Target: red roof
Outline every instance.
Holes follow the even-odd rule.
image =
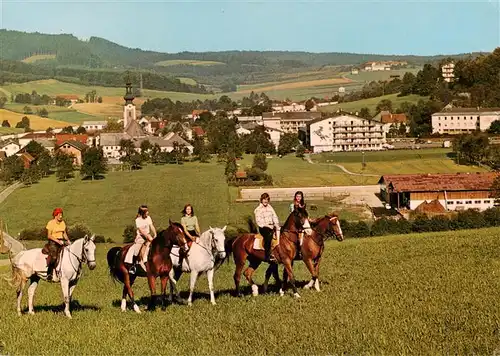
[[[236,178],[247,178],[247,173],[244,171],[237,171],[235,174]]]
[[[192,111],[192,115],[199,115],[205,112],[209,112],[208,111],[203,109],[199,110],[201,109],[197,109]]]
[[[68,141],[77,141],[81,143],[86,145],[88,137],[88,135],[78,134],[56,134],[56,145],[58,146],[62,144],[63,142]]]
[[[199,126],[193,126],[192,129],[193,133],[194,133],[198,136],[204,136],[206,134],[204,130]]]
[[[52,133],[35,133],[31,132],[21,137],[21,139],[30,139],[45,138],[50,139],[54,138],[54,134]]]
[[[486,191],[490,190],[494,180],[500,173],[488,173],[477,172],[475,173],[436,174],[413,174],[391,175],[385,175],[380,178],[379,184],[385,184],[388,188],[388,192],[427,192],[450,191]]]
[[[381,122],[385,124],[388,123],[407,123],[407,118],[405,114],[383,114],[385,115],[381,115]]]

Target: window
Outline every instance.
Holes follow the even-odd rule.
[[[490,200],[484,200],[484,202],[485,204],[489,204],[490,202]]]
[[[468,204],[472,204],[472,201],[467,201],[464,203]]]
[[[455,203],[452,201],[448,201],[447,203],[448,205],[452,205]]]
[[[480,200],[476,200],[475,202],[474,200],[474,204],[481,204],[481,201]]]
[[[459,205],[464,203],[461,201],[457,201],[456,204]]]

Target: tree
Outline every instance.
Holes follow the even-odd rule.
[[[100,95],[97,99],[98,104],[99,103],[102,103],[103,101],[102,97]]]
[[[210,155],[206,146],[203,138],[198,136],[195,136],[195,138],[193,142],[193,154],[197,156],[200,162],[205,163],[209,161],[210,157]]]
[[[259,153],[257,154],[255,154],[253,159],[252,168],[257,168],[263,171],[266,171],[268,166],[268,163],[267,163],[265,154]]]
[[[79,126],[76,131],[76,134],[85,134],[87,133],[86,129],[82,126]]]
[[[89,177],[93,180],[103,175],[107,172],[107,160],[101,148],[92,147],[84,150],[82,156],[82,164],[80,172],[85,177]]]
[[[392,104],[391,100],[385,99],[383,99],[377,104],[376,109],[377,112],[386,111],[392,112]]]
[[[107,123],[106,127],[101,131],[106,132],[123,132],[124,128],[122,123],[119,123],[115,120],[108,120]]]
[[[23,113],[26,114],[33,114],[33,113],[32,109],[28,106],[25,106],[23,109]]]
[[[23,173],[24,169],[24,164],[22,160],[19,156],[14,155],[6,158],[3,163],[3,166],[0,172],[0,176],[1,180],[9,184],[19,179]]]
[[[45,150],[45,149],[40,143],[33,140],[32,140],[24,147],[25,151],[35,158],[36,160]]]
[[[2,127],[11,127],[11,126],[8,120],[3,120],[2,125]]]
[[[61,131],[61,133],[74,134],[74,130],[72,126],[68,126],[64,127]]]
[[[278,148],[278,154],[281,155],[285,155],[293,151],[300,143],[299,139],[298,138],[298,134],[292,133],[285,133],[281,136]]]
[[[41,178],[41,173],[37,165],[33,165],[28,168],[24,170],[20,178],[20,180],[23,184],[27,185],[31,185],[34,183],[38,182]]]
[[[4,96],[1,96],[0,99],[0,108],[3,108],[7,102],[8,99]]]
[[[56,172],[56,176],[59,181],[65,181],[72,176],[73,168],[73,161],[74,157],[61,151],[57,151],[55,158]]]
[[[25,128],[30,128],[30,121],[28,117],[24,116],[25,117],[22,117],[21,121],[20,121],[16,124],[16,128],[22,128],[27,129]]]
[[[38,115],[42,117],[47,118],[49,113],[48,114],[48,110],[44,108],[43,108],[39,110],[38,111]]]
[[[46,176],[50,174],[53,163],[53,157],[52,157],[47,149],[44,149],[37,157],[37,165],[39,169],[42,176]]]
[[[161,148],[156,142],[151,149],[150,156],[151,162],[157,164],[155,163],[160,163],[161,159],[160,158]]]
[[[305,148],[302,144],[298,146],[296,152],[296,157],[303,158],[305,153]]]
[[[305,103],[305,109],[306,111],[310,111],[313,107],[314,109],[315,104],[313,100],[312,99],[308,99]]]
[[[477,133],[473,134],[464,134],[456,137],[453,142],[453,151],[456,155],[457,162],[461,164],[477,165],[486,161],[490,153],[490,148],[488,136],[484,133]]]
[[[226,161],[225,174],[228,182],[233,181],[234,181],[236,175],[237,169],[236,158],[234,155],[230,154],[227,157]]]
[[[257,125],[251,133],[247,135],[243,136],[242,141],[243,140],[245,152],[250,154],[261,153],[275,153],[276,149],[274,144],[270,138],[270,134],[266,132],[266,128],[262,125]]]
[[[371,112],[370,114],[370,109],[366,107],[362,107],[359,113],[359,115],[360,117],[366,119],[371,119],[372,117]]]
[[[149,161],[151,157],[150,156],[150,152],[153,147],[149,140],[143,140],[140,145],[140,149],[143,161]]]
[[[489,129],[488,128],[488,133],[495,134],[500,134],[500,120],[496,120],[492,122]]]

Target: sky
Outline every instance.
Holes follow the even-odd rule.
[[[171,53],[187,51],[260,50],[274,50],[320,52],[345,52],[358,53],[431,55],[464,53],[478,51],[491,51],[500,45],[500,0],[458,2],[454,1],[360,1],[356,0],[346,1],[327,0],[319,1],[244,1],[240,0],[212,1],[137,1],[115,0],[104,1],[88,0],[45,1],[39,0],[0,0],[0,28],[30,32],[53,33],[70,33],[80,38],[101,37],[128,47]]]

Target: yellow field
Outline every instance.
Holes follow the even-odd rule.
[[[265,92],[270,91],[281,90],[302,88],[332,85],[339,84],[345,84],[353,82],[349,79],[341,78],[331,78],[329,79],[325,79],[295,82],[286,83],[267,86],[255,86],[251,88],[240,90],[237,92],[241,94],[245,93],[249,93],[253,91]]]
[[[155,63],[155,65],[160,66],[164,66],[183,65],[204,66],[220,65],[224,65],[226,63],[214,61],[191,60],[165,60],[167,61],[162,61]]]
[[[124,101],[123,97],[119,96],[103,96],[103,103],[83,103],[73,104],[72,107],[77,111],[91,115],[106,117],[122,117],[123,113],[123,109]],[[140,108],[142,104],[146,100],[143,98],[137,98],[133,100],[135,105],[136,105],[137,115],[140,115]]]
[[[59,121],[41,117],[36,115],[26,115],[10,111],[4,109],[0,109],[0,122],[3,122],[3,120],[8,120],[11,126],[11,127],[15,127],[16,124],[21,121],[22,117],[27,116],[30,121],[30,128],[34,130],[45,130],[50,127],[53,128],[60,128],[68,126],[68,122]]]
[[[44,60],[56,59],[56,55],[54,54],[47,54],[43,55],[34,55],[26,58],[22,60],[22,62],[27,63],[32,63],[37,61]]]
[[[195,86],[197,85],[197,83],[194,79],[185,77],[180,77],[176,78],[179,79],[182,83]]]

